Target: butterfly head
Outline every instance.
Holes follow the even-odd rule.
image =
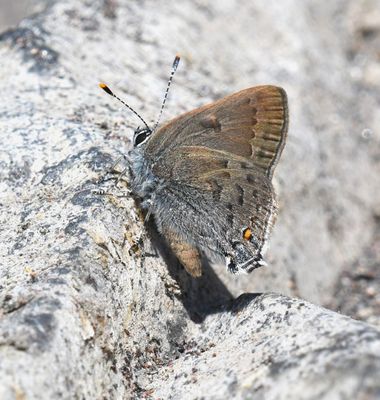
[[[133,145],[134,147],[138,147],[145,143],[148,140],[152,133],[152,131],[149,127],[145,127],[141,128],[139,127],[135,130],[133,140]]]

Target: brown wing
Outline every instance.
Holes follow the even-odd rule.
[[[226,235],[230,241],[241,239],[241,233],[245,227],[251,227],[253,234],[253,242],[246,245],[250,248],[251,254],[259,254],[271,230],[276,214],[276,206],[275,195],[269,177],[249,159],[220,150],[212,149],[202,146],[181,146],[170,156],[170,163],[166,164],[164,160],[156,164],[153,168],[154,175],[164,177],[166,172],[169,172],[171,181],[181,183],[182,187],[181,198],[193,199],[194,204],[198,203],[202,204],[197,211],[200,215],[200,220],[196,221],[195,217],[193,222],[200,225],[207,224],[211,232],[214,232],[216,239]],[[172,210],[173,215],[178,211]]]
[[[180,146],[200,146],[221,151],[250,160],[259,168],[265,171],[266,175],[271,178],[285,143],[288,124],[288,110],[286,93],[282,88],[271,86],[259,86],[240,91],[213,103],[184,114],[170,121],[161,127],[148,142],[144,153],[155,162],[168,153],[177,151]]]

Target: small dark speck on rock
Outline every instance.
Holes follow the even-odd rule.
[[[86,278],[85,283],[93,287],[95,289],[93,290],[98,290],[98,286],[96,280],[90,275],[89,274]]]
[[[33,61],[34,63],[30,70],[32,72],[45,72],[55,67],[59,57],[58,51],[57,52],[47,45],[44,37],[48,35],[48,33],[43,31],[41,27],[36,26],[32,29],[26,28],[17,28],[6,31],[0,35],[0,41],[9,41],[13,47],[17,47],[23,50],[23,57],[25,62]]]
[[[63,285],[67,284],[67,281],[63,279],[59,278],[50,278],[52,279],[48,279],[48,281],[46,281],[53,285]]]

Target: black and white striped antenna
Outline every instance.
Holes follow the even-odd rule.
[[[130,110],[141,120],[148,130],[150,132],[152,131],[146,122],[139,113],[138,113],[130,106],[124,101],[112,92],[110,88],[104,83],[100,83],[99,86],[101,88],[108,94],[115,98],[119,101]]]
[[[167,86],[164,96],[160,111],[156,122],[153,128],[152,132],[154,132],[156,129],[159,123],[164,110],[169,91],[173,78],[174,75],[176,71],[180,60],[180,56],[177,54],[173,62],[172,67]]]
[[[130,106],[113,92],[105,83],[99,83],[99,87],[105,91],[106,93],[115,98],[125,106],[131,111],[142,121],[145,126],[147,130],[149,135],[153,133],[157,127],[159,123],[164,110],[169,91],[173,78],[178,66],[181,57],[177,54],[174,59],[166,90],[164,96],[164,97],[158,117],[153,129],[151,129],[141,115],[137,112]]]

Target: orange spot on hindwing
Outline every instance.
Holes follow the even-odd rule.
[[[251,240],[252,236],[252,232],[250,228],[245,228],[243,232],[243,238],[246,240]]]

